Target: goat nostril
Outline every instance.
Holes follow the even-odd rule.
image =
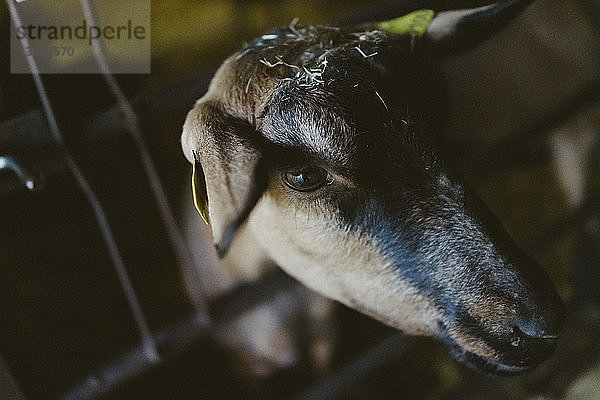
[[[517,320],[513,329],[513,333],[518,331],[519,335],[537,339],[558,339],[563,322],[562,318],[557,318],[547,319],[539,316],[538,318],[522,319]]]
[[[523,334],[522,332],[518,327],[514,326],[510,338],[510,342],[511,346],[515,347],[519,347],[522,343],[523,339]]]
[[[523,344],[523,340],[537,339],[542,340],[550,340],[554,341],[559,338],[560,329],[555,329],[555,327],[544,323],[545,322],[542,318],[541,320],[518,320],[512,330],[510,338],[510,342],[512,346],[517,347]]]
[[[563,326],[565,317],[564,307],[562,303],[563,302],[557,303],[551,307],[545,307],[542,309],[533,309],[531,314],[524,312],[522,316],[513,321],[515,326],[521,334],[533,339],[557,339]]]

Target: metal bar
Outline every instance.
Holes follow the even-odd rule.
[[[7,364],[4,360],[0,354],[0,399],[15,400],[25,400],[26,398],[23,393],[20,389],[17,383],[9,369]]]
[[[157,205],[177,260],[184,276],[184,283],[189,297],[197,312],[208,320],[209,316],[205,297],[199,283],[199,278],[190,254],[189,250],[186,246],[162,185],[142,133],[137,116],[132,105],[123,92],[111,72],[100,41],[92,39],[92,47],[98,67],[117,102],[125,121],[127,129],[133,138],[139,153]],[[81,0],[81,4],[88,26],[96,25],[94,13],[89,0]]]
[[[224,295],[211,305],[216,325],[224,324],[259,304],[266,302],[281,291],[292,290],[301,284],[281,271],[276,271],[257,282],[242,286],[238,289]],[[64,400],[75,400],[92,399],[108,393],[132,377],[142,374],[154,365],[142,357],[144,349],[138,346],[123,356],[113,361],[75,385],[72,389],[57,398]],[[197,341],[210,335],[212,325],[201,315],[197,314],[155,335],[154,339],[160,349],[164,359],[174,356],[179,352],[184,350]]]
[[[37,179],[25,168],[12,157],[3,155],[4,156],[0,156],[0,170],[6,169],[12,171],[19,179],[27,189],[32,191],[36,189],[39,185],[38,179]]]
[[[150,330],[131,282],[111,229],[101,204],[95,193],[89,184],[78,165],[66,147],[38,69],[37,64],[33,56],[25,51],[29,46],[27,38],[23,36],[20,40],[35,84],[37,89],[48,124],[53,137],[58,146],[60,151],[70,170],[87,199],[93,210],[104,240],[116,270],[123,290],[139,331],[143,345],[145,357],[151,362],[158,362],[160,358]],[[14,2],[6,0],[14,26],[22,26],[19,14]]]
[[[59,396],[58,400],[80,400],[93,399],[109,393],[128,380],[143,373],[156,365],[148,360],[143,346],[138,346],[122,356],[116,359],[74,386],[67,392]],[[169,358],[206,336],[208,326],[205,319],[199,315],[195,315],[163,331],[154,336],[154,340],[160,349],[164,358]]]
[[[278,269],[257,282],[245,285],[224,295],[211,304],[211,310],[215,318],[210,324],[202,315],[197,314],[155,335],[154,339],[164,359],[174,356],[184,350],[197,341],[211,334],[211,328],[220,324],[226,324],[233,319],[258,305],[268,301],[282,291],[293,290],[302,284]],[[138,346],[123,356],[109,363],[74,386],[66,393],[57,398],[63,400],[75,400],[92,399],[110,392],[129,379],[143,373],[154,366],[142,357],[143,349]]]

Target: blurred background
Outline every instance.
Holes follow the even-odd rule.
[[[104,398],[108,399],[287,398],[385,399],[400,396],[413,399],[600,399],[600,163],[600,5],[594,0],[538,0],[501,34],[471,51],[442,60],[450,97],[446,152],[518,242],[548,271],[568,307],[568,319],[555,356],[523,377],[501,378],[481,375],[454,361],[443,344],[430,339],[403,337],[395,331],[342,306],[335,306],[335,338],[330,368],[317,372],[307,361],[259,379],[240,369],[236,355],[221,346],[198,313],[198,299],[194,297],[194,273],[183,268],[143,165],[148,165],[118,103],[101,75],[42,75],[67,149],[99,197],[148,328],[144,336],[102,236],[93,207],[70,169],[63,150],[52,137],[31,75],[10,75],[9,13],[5,4],[0,5],[0,155],[6,162],[0,165],[0,399]],[[284,0],[190,1],[151,2],[152,74],[114,76],[135,109],[141,136],[148,148],[170,207],[177,219],[188,195],[190,167],[181,154],[179,136],[186,113],[206,90],[212,73],[227,56],[258,35],[298,18],[300,25],[342,23],[389,19],[419,8],[444,9],[485,4],[481,1],[351,1],[340,2]],[[236,308],[250,309],[297,284],[282,277],[229,293],[209,304],[212,313],[222,319],[234,318]],[[152,363],[140,335],[154,344],[161,361]],[[6,166],[8,160],[25,171],[21,178]],[[28,190],[23,175],[35,182],[35,190]]]

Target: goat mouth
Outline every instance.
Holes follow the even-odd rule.
[[[497,359],[487,358],[465,349],[453,340],[451,338],[447,338],[445,342],[453,355],[457,360],[464,363],[473,369],[487,374],[494,375],[509,376],[521,374],[529,371],[536,367],[538,363],[529,364],[525,363],[511,364],[503,362]]]
[[[451,334],[446,333],[442,338],[450,350],[455,359],[464,363],[473,369],[487,374],[494,375],[508,376],[520,374],[527,372],[533,369],[550,356],[554,349],[556,344],[555,340],[550,340],[543,345],[543,351],[537,354],[533,354],[528,351],[522,351],[516,356],[515,349],[505,348],[502,346],[491,346],[489,351],[485,355],[477,353],[458,342]],[[480,339],[485,342],[485,339]]]

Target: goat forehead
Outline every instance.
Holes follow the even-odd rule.
[[[321,88],[345,78],[349,74],[354,75],[355,83],[369,70],[381,62],[380,47],[386,42],[387,36],[385,32],[377,30],[353,32],[331,27],[319,26],[297,27],[292,26],[278,29],[255,40],[247,45],[230,60],[231,75],[239,86],[243,86],[246,97],[251,97],[255,94],[262,95],[266,86],[279,82],[292,82],[296,85],[306,88]],[[399,48],[394,51],[396,55],[403,50]]]
[[[257,59],[268,68],[279,67],[289,73],[307,73],[312,72],[320,75],[327,67],[330,56],[347,58],[349,53],[361,54],[365,59],[369,55],[373,56],[377,49],[388,37],[386,32],[376,29],[364,31],[353,31],[335,27],[319,26],[307,26],[301,27],[290,26],[277,29],[256,39],[244,47],[238,54],[236,59],[249,57]]]
[[[259,130],[266,138],[275,143],[290,148],[294,148],[308,154],[314,155],[333,165],[346,166],[350,163],[354,152],[355,132],[352,115],[337,105],[335,100],[331,98],[325,100],[326,93],[317,94],[313,93],[304,93],[302,88],[288,88],[275,92],[271,98],[264,114],[259,120]]]
[[[322,27],[299,27],[292,25],[262,36],[249,44],[231,59],[229,74],[235,84],[230,91],[236,93],[243,108],[249,112],[248,120],[255,122],[258,131],[268,139],[278,144],[300,149],[307,153],[316,155],[329,163],[345,167],[350,164],[355,148],[355,136],[364,132],[364,123],[355,124],[355,117],[377,123],[390,118],[382,114],[388,113],[387,106],[375,86],[382,76],[387,58],[383,57],[381,46],[386,47],[387,34],[376,29],[358,32],[344,31],[338,28]],[[370,130],[379,128],[368,123]]]

